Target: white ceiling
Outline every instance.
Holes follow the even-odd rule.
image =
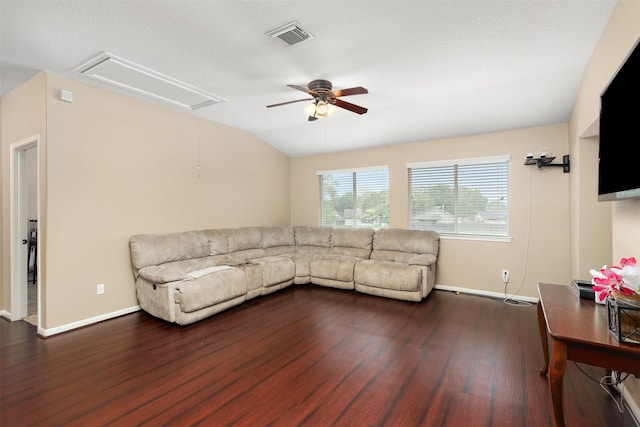
[[[365,0],[249,1],[54,1],[0,0],[0,96],[6,93],[45,69],[86,82],[90,81],[72,70],[105,51],[229,100],[190,113],[248,131],[288,155],[293,157],[560,123],[568,119],[585,66],[615,4],[615,0],[565,0],[371,1]],[[270,108],[265,105],[307,97],[304,93],[288,88],[287,84],[305,85],[318,77],[332,81],[335,89],[364,86],[370,94],[345,97],[346,101],[370,108],[363,116],[341,109],[330,118],[309,122],[303,110],[305,102]],[[295,20],[316,38],[290,47],[264,33]]]

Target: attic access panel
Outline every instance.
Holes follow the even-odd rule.
[[[106,52],[78,67],[75,71],[81,74],[112,85],[116,86],[179,106],[183,108],[193,110],[226,101],[226,99],[209,93],[190,85],[134,63],[115,56]]]

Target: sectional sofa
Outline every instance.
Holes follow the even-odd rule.
[[[281,226],[277,227],[248,227],[191,231],[163,234],[141,234],[130,237],[130,249],[137,296],[141,308],[156,317],[182,325],[190,324],[256,297],[269,294],[295,284],[311,284],[360,292],[378,296],[418,302],[427,296],[434,286],[440,235],[431,231],[396,229],[342,228],[299,226]]]

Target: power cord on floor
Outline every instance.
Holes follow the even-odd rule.
[[[530,306],[533,304],[532,303],[525,301],[517,300],[513,299],[513,295],[514,297],[520,289],[522,285],[522,283],[516,292],[510,296],[508,296],[506,291],[507,285],[505,282],[504,291],[504,296],[503,303],[515,306]]]
[[[616,399],[614,395],[611,393],[610,388],[621,384],[628,378],[630,374],[625,373],[624,377],[620,377],[621,373],[616,371],[612,371],[612,374],[603,376],[600,380],[594,378],[590,375],[577,363],[573,362],[580,372],[592,381],[600,384],[601,388],[609,395],[616,405],[620,413],[624,413],[623,398],[622,394],[620,394],[620,400]],[[614,372],[617,372],[617,379]]]
[[[621,383],[621,381],[617,382],[613,376],[609,375],[606,375],[601,378],[600,383],[601,388],[609,395],[616,405],[620,413],[624,413],[623,400],[622,394],[620,394],[620,401],[617,400],[608,387]],[[611,380],[608,383],[607,380]]]

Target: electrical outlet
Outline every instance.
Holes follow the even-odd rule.
[[[97,295],[103,295],[105,292],[105,285],[103,284],[98,284],[97,287]]]
[[[503,269],[502,272],[502,277],[503,283],[507,284],[509,281],[509,270],[507,269]]]

